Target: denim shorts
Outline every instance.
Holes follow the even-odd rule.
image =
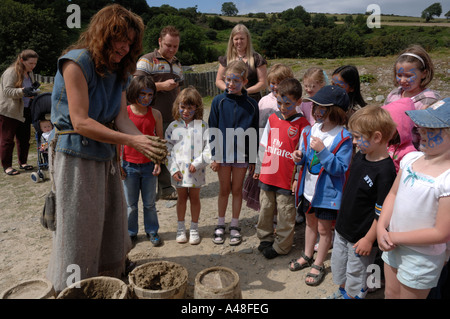
[[[302,202],[301,204],[303,213],[307,213],[311,214],[314,213],[317,219],[326,220],[336,220],[338,211],[333,209],[322,208],[316,207],[312,207],[310,208],[311,205],[309,201],[302,196]]]
[[[414,289],[429,289],[436,287],[446,258],[445,250],[441,255],[426,255],[404,246],[397,246],[395,249],[387,252],[383,252],[382,257],[383,261],[390,266],[397,269],[397,279],[404,285]]]

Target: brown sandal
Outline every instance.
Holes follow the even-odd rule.
[[[292,259],[289,264],[289,270],[293,271],[297,271],[303,269],[307,267],[309,267],[314,264],[314,259],[311,257],[305,256],[307,255],[303,252],[302,251],[301,256],[306,262],[302,264],[299,263],[297,259]]]
[[[310,286],[318,286],[323,280],[325,276],[326,272],[326,271],[324,266],[320,266],[313,264],[312,263],[311,267],[319,271],[319,274],[314,274],[310,272],[308,272],[305,279],[305,283]],[[309,278],[313,278],[313,280],[312,282],[308,282],[307,279]]]

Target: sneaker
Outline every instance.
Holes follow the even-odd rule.
[[[152,233],[148,234],[147,232],[147,236],[154,247],[159,246],[161,244],[161,240],[160,236],[156,233]]]
[[[360,291],[357,295],[356,297],[355,295],[355,299],[365,299],[367,295],[369,289],[368,288],[364,289],[366,290],[362,289]]]
[[[176,238],[176,242],[179,243],[185,243],[187,242],[186,231],[185,229],[178,229],[177,231]]]
[[[331,295],[326,298],[327,299],[345,299],[346,292],[344,288],[339,287],[339,289]]]
[[[190,234],[189,242],[192,246],[193,245],[199,244],[201,239],[200,238],[198,229],[190,229]]]

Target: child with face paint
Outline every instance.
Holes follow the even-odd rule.
[[[356,67],[352,65],[346,65],[338,68],[333,72],[332,77],[332,84],[340,87],[344,89],[347,93],[349,97],[350,101],[350,106],[347,112],[348,119],[359,109],[367,105],[362,96],[360,89],[360,78],[359,73]]]
[[[230,245],[239,245],[242,241],[239,225],[239,218],[242,206],[243,192],[243,184],[247,170],[252,177],[257,157],[259,126],[259,118],[258,103],[253,98],[249,97],[245,88],[247,81],[247,65],[242,61],[234,61],[228,64],[225,74],[225,82],[227,87],[225,92],[215,97],[212,102],[209,118],[210,145],[212,152],[212,158],[211,169],[218,173],[220,187],[218,199],[218,223],[214,233],[213,242],[217,244],[223,244],[225,231],[225,216],[230,192],[232,195],[232,217],[230,225]]]
[[[312,97],[323,87],[328,84],[328,78],[324,70],[317,67],[310,67],[305,73],[303,77],[303,82],[302,80],[303,87],[308,97]],[[306,118],[312,126],[315,122],[314,118],[312,114],[312,109],[313,103],[308,101],[303,101],[297,108],[297,112],[302,113]]]
[[[352,142],[351,135],[344,127],[347,123],[347,117],[346,112],[349,106],[349,98],[344,89],[336,86],[325,86],[312,97],[303,99],[314,102],[313,112],[316,122],[310,130],[305,129],[300,140],[299,149],[293,152],[293,159],[296,164],[303,166],[301,178],[296,192],[297,198],[301,198],[301,205],[306,217],[305,248],[299,259],[294,259],[290,262],[289,269],[295,271],[311,266],[311,270],[307,275],[305,281],[307,285],[315,286],[321,283],[326,273],[324,262],[331,244],[332,232],[332,225],[337,216],[337,212],[340,207],[343,188],[352,155]],[[313,259],[314,247],[318,232],[320,236],[316,260]]]
[[[353,157],[336,222],[334,240],[331,261],[331,268],[333,275],[333,282],[340,287],[329,299],[349,299],[354,298],[361,299],[365,298],[368,289],[367,284],[367,270],[369,265],[373,264],[377,253],[376,234],[377,221],[385,198],[396,177],[395,166],[387,150],[387,145],[397,126],[387,111],[377,106],[367,106],[356,111],[349,121],[348,127],[353,137],[353,143],[357,145],[359,150]]]
[[[267,77],[270,90],[270,93],[261,98],[262,99],[258,102],[259,114],[259,126],[260,130],[264,129],[268,120],[271,115],[279,110],[277,100],[277,88],[279,83],[283,80],[289,78],[293,78],[294,76],[292,69],[284,64],[279,63],[273,65],[270,69]],[[260,209],[260,199],[259,201],[260,190],[258,184],[258,180],[255,180],[252,175],[248,175],[244,182],[243,191],[243,198],[246,202],[247,207],[251,208],[257,211]]]
[[[174,120],[168,127],[165,134],[165,138],[167,141],[168,150],[170,153],[167,166],[172,177],[172,183],[176,188],[178,196],[176,209],[178,224],[176,238],[177,243],[183,243],[187,242],[185,219],[187,204],[188,199],[190,203],[191,220],[189,236],[189,243],[193,245],[199,244],[201,240],[198,228],[199,217],[201,208],[200,197],[200,187],[205,184],[205,169],[211,158],[211,154],[209,144],[208,137],[204,138],[204,134],[208,127],[207,123],[202,120],[203,116],[203,104],[201,95],[193,86],[189,86],[181,91],[174,102],[172,113]]]
[[[137,238],[138,230],[138,208],[139,196],[142,195],[143,207],[144,226],[147,236],[153,245],[157,246],[161,244],[161,239],[158,234],[159,226],[156,207],[155,203],[156,199],[156,192],[157,176],[160,172],[160,165],[155,163],[133,148],[125,145],[122,152],[122,167],[124,191],[127,202],[128,230],[130,237],[134,242]],[[127,99],[131,104],[127,106],[128,116],[142,133],[151,136],[157,136],[163,139],[163,125],[161,112],[151,107],[154,101],[156,92],[156,87],[154,82],[150,76],[136,76],[131,81],[127,91]]]
[[[303,130],[310,125],[303,115],[297,112],[296,107],[302,102],[302,88],[300,82],[293,78],[287,78],[279,83],[277,97],[279,111],[269,117],[260,142],[260,151],[263,155],[262,162],[255,170],[254,178],[259,179],[261,207],[257,227],[257,236],[260,241],[259,249],[268,260],[281,255],[287,255],[292,247],[294,236],[295,219],[296,213],[295,199],[293,195],[293,176],[296,169],[291,153],[297,149],[300,136]],[[274,232],[273,221],[276,213],[277,219],[276,236]]]
[[[410,152],[403,158],[398,175],[383,205],[377,228],[377,238],[378,244],[383,253],[382,258],[385,263],[384,271],[386,280],[385,297],[389,299],[393,298],[426,299],[430,290],[438,284],[438,279],[445,262],[449,260],[447,245],[450,235],[450,97],[433,104],[426,109],[406,111],[411,120],[418,126],[420,135],[420,152]]]
[[[281,63],[277,63],[272,66],[269,71],[267,77],[270,93],[266,95],[258,102],[259,112],[259,127],[264,129],[266,125],[268,118],[274,113],[278,111],[277,94],[277,88],[279,83],[285,79],[290,78],[294,78],[294,74],[291,68]]]
[[[426,87],[432,82],[434,74],[434,65],[429,55],[424,48],[418,45],[413,45],[401,53],[395,62],[393,70],[394,76],[394,84],[398,87],[390,92],[385,101],[385,105],[402,98],[410,98],[413,102],[416,110],[424,109],[442,98],[439,93]],[[415,127],[413,130],[413,145],[419,150],[419,141],[420,137]]]

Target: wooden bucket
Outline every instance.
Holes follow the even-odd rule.
[[[75,283],[66,288],[58,295],[57,299],[129,299],[129,290],[127,285],[121,280],[113,277],[101,276],[88,278]]]
[[[6,290],[0,294],[0,299],[54,299],[56,296],[52,283],[47,280],[43,279],[36,279],[32,280],[24,281]]]
[[[185,298],[188,276],[188,272],[186,268],[174,262],[162,261],[156,261],[141,265],[132,270],[129,275],[129,284],[135,295],[138,299],[181,299]]]
[[[195,279],[194,299],[242,299],[242,295],[240,287],[239,276],[235,271],[229,268],[217,266],[205,269],[198,273]]]

